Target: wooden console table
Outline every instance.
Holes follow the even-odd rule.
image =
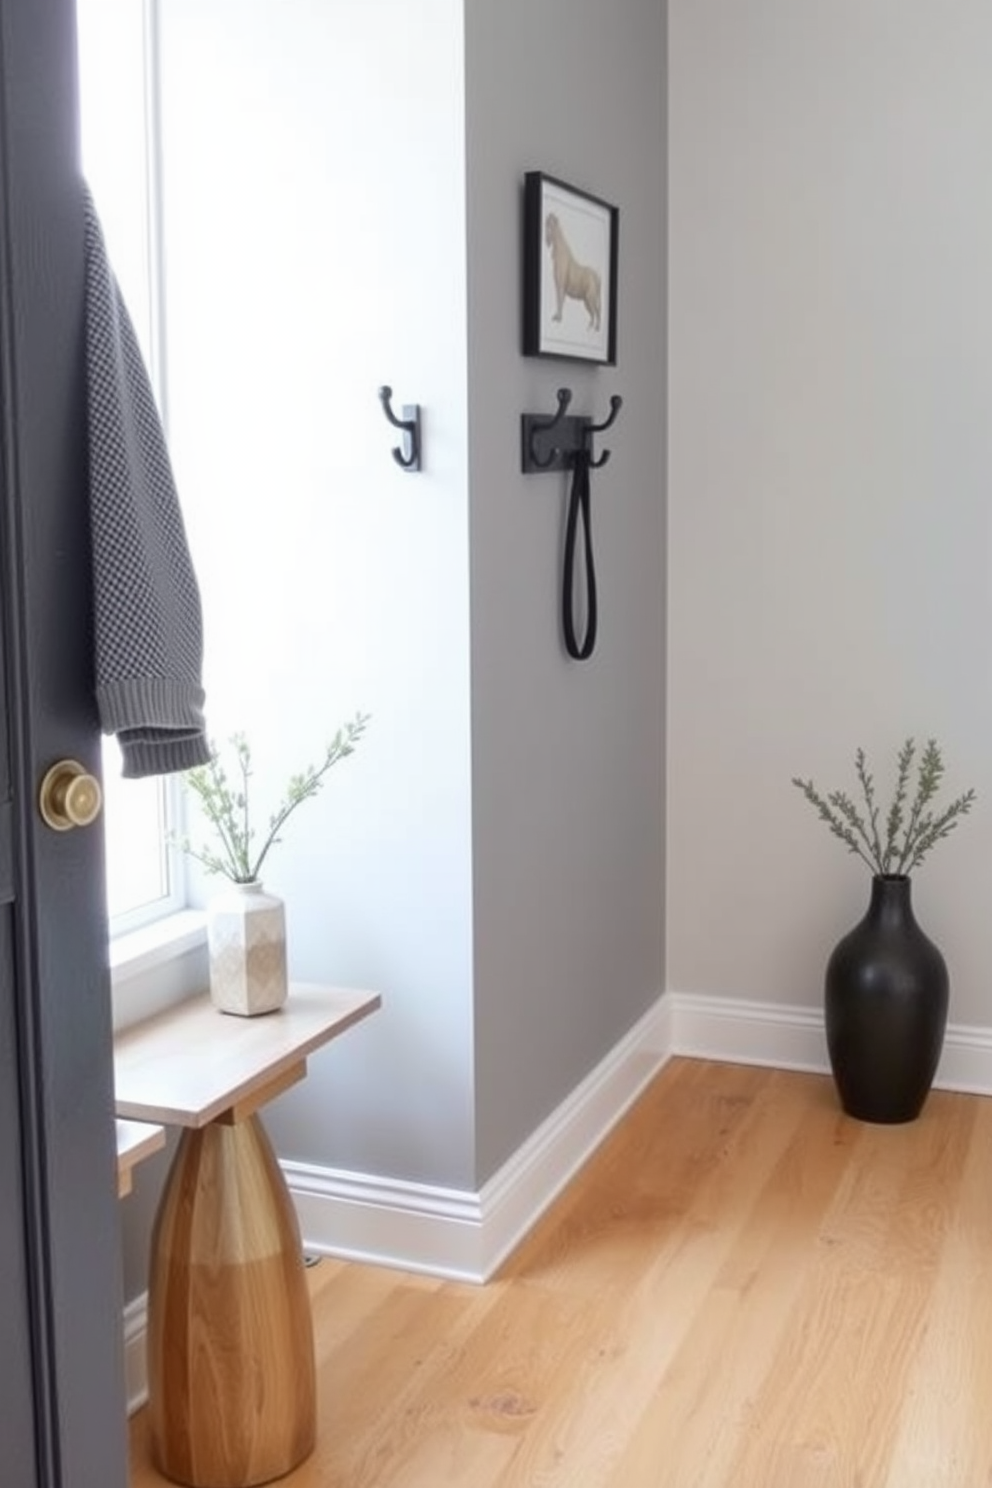
[[[133,1169],[141,1162],[165,1146],[166,1136],[163,1126],[130,1120],[122,1120],[118,1118],[116,1122],[118,1198],[123,1198],[133,1191]]]
[[[148,1351],[149,1416],[154,1460],[163,1475],[192,1488],[247,1488],[285,1475],[308,1455],[314,1446],[316,1415],[313,1331],[298,1224],[286,1183],[256,1111],[306,1074],[306,1057],[379,1007],[378,994],[292,983],[286,1005],[276,1012],[248,1019],[218,1013],[205,993],[121,1033],[115,1040],[116,1109],[120,1117],[184,1127],[161,1199],[152,1236],[149,1284]]]

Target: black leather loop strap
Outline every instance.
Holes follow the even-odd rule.
[[[590,451],[580,450],[573,455],[573,473],[566,524],[562,593],[562,623],[566,647],[572,659],[583,660],[590,658],[595,646],[598,617],[596,583],[590,520]],[[575,552],[578,522],[581,515],[583,528],[585,567],[586,615],[585,636],[580,646],[576,637],[574,607]]]

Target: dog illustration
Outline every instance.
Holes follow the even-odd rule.
[[[545,241],[551,251],[553,267],[556,299],[556,310],[553,318],[557,323],[562,320],[563,305],[566,298],[575,298],[583,303],[589,315],[588,329],[598,331],[601,323],[601,280],[599,272],[593,267],[579,263],[572,251],[556,214],[550,212],[546,220]]]

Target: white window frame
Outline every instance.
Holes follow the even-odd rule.
[[[163,875],[166,887],[165,892],[130,909],[109,917],[109,936],[112,941],[184,910],[188,903],[186,864],[185,855],[168,841],[167,833],[172,830],[182,833],[184,816],[184,803],[181,785],[177,777],[166,777],[155,782],[161,791],[162,803],[162,816],[165,828],[160,847]]]
[[[164,430],[168,430],[162,195],[160,94],[159,75],[159,0],[135,0],[141,7],[143,108],[144,200],[147,298],[148,302],[148,369]],[[183,832],[185,815],[183,794],[179,778],[172,776],[159,778],[164,829],[160,848],[166,892],[109,919],[109,936],[112,943],[184,911],[188,902],[187,869],[185,855],[168,841],[169,831]],[[112,828],[105,815],[105,829],[109,837]]]

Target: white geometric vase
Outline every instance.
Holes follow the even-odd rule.
[[[222,1012],[243,1016],[253,1016],[274,1011],[285,1003],[288,991],[284,903],[280,898],[265,892],[260,881],[248,883],[231,883],[208,901],[207,911],[210,993],[214,1005]]]

